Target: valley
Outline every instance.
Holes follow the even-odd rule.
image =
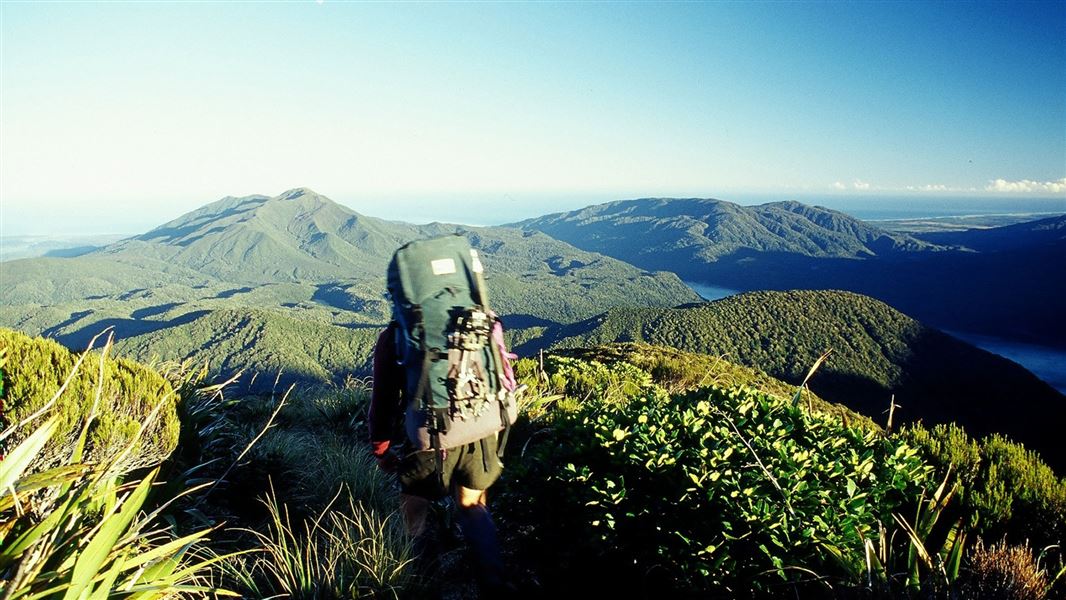
[[[1045,301],[1066,283],[1046,272],[1061,264],[1063,217],[979,229],[905,233],[883,230],[836,211],[789,202],[743,207],[719,200],[669,199],[615,202],[502,227],[469,227],[438,223],[415,225],[364,216],[304,187],[273,196],[226,197],[147,232],[73,258],[46,257],[4,262],[0,324],[80,349],[105,328],[114,333],[118,354],[144,361],[204,365],[220,379],[239,373],[242,388],[256,393],[297,382],[337,384],[367,375],[376,334],[390,319],[390,306],[383,294],[385,268],[394,249],[412,239],[445,234],[463,234],[484,257],[493,303],[520,355],[552,348],[619,342],[644,342],[725,357],[797,384],[820,354],[831,347],[835,353],[810,383],[812,391],[877,420],[895,393],[902,421],[961,422],[978,434],[1002,431],[1058,460],[1040,426],[991,417],[990,408],[1024,398],[1030,409],[1059,414],[1066,406],[1063,395],[1018,366],[929,327],[925,323],[986,336],[1010,331],[1009,340],[1057,341],[1060,305]],[[983,300],[966,308],[949,299],[961,294]],[[1002,278],[1001,292],[983,289],[992,277]],[[811,291],[746,293],[753,289],[806,289]],[[1031,326],[1042,319],[1045,324],[1035,336]],[[818,292],[819,287],[860,292]]]

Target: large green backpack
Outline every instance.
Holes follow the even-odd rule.
[[[388,268],[387,287],[392,300],[396,334],[397,361],[405,367],[405,397],[408,402],[405,419],[406,435],[417,449],[446,449],[477,441],[502,430],[506,432],[516,416],[515,385],[502,343],[502,329],[495,315],[489,308],[481,261],[477,253],[460,234],[410,242],[397,250]],[[502,454],[504,438],[498,445]]]

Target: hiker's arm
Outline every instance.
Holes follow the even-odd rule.
[[[401,392],[402,372],[395,361],[393,343],[393,328],[390,327],[380,334],[375,349],[373,363],[373,382],[368,420],[368,426],[372,453],[380,459],[386,455],[394,432],[394,428],[401,410]]]

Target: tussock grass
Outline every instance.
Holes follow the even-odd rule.
[[[330,436],[316,442],[315,452],[320,458],[314,469],[307,474],[305,485],[310,485],[317,481],[333,482],[344,486],[350,495],[365,506],[379,512],[386,512],[395,508],[398,501],[396,492],[392,486],[392,477],[378,468],[375,459],[361,446],[355,446],[347,439]]]
[[[979,539],[968,555],[967,567],[961,588],[962,597],[974,600],[992,599],[999,600],[1043,600],[1051,590],[1052,576],[1041,564],[1028,544],[1011,545],[1004,541],[987,545]]]
[[[414,582],[413,554],[411,545],[396,514],[385,516],[353,500],[343,486],[320,513],[295,520],[285,505],[279,503],[275,495],[270,495],[263,501],[271,518],[266,531],[246,530],[259,544],[262,550],[252,555],[237,557],[225,564],[225,571],[249,597],[267,598],[280,597],[299,599],[380,597],[397,597]]]
[[[224,562],[222,578],[246,597],[331,598],[394,597],[418,582],[411,564],[411,546],[396,510],[399,504],[392,477],[380,471],[367,448],[364,420],[369,400],[369,385],[354,379],[342,388],[324,386],[292,389],[282,398],[253,396],[214,404],[201,426],[226,444],[202,444],[209,453],[198,460],[214,459],[217,472],[225,469],[226,480],[212,496],[215,512],[233,511],[238,522],[237,537],[220,548],[249,550],[248,554]],[[250,509],[248,500],[257,498]]]

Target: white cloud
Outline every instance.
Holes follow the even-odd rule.
[[[1066,192],[1066,177],[1056,181],[1042,182],[1029,180],[1009,181],[1002,179],[994,179],[984,190],[994,192],[1008,192],[1012,193],[1019,192],[1023,193],[1030,192],[1046,192],[1057,193]]]
[[[842,191],[850,189],[855,190],[861,190],[863,191],[872,189],[871,184],[870,184],[859,179],[854,179],[850,185],[839,181],[834,182],[829,186],[834,190]]]
[[[974,188],[967,188],[947,185],[943,184],[924,184],[926,185],[914,186],[907,186],[905,190],[916,192],[973,192],[978,191]]]

